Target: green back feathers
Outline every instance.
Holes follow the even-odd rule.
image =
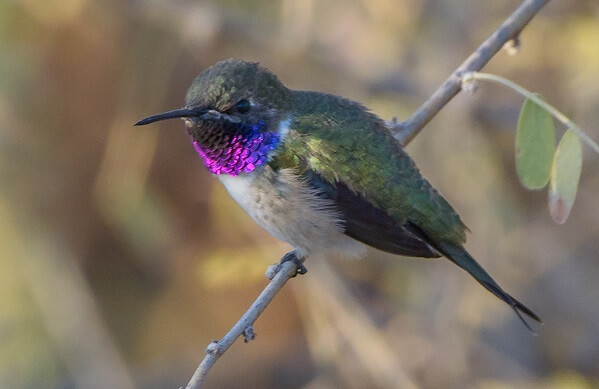
[[[422,229],[431,239],[462,244],[465,240],[465,227],[457,214],[445,200],[420,174],[413,161],[389,133],[381,120],[358,103],[340,97],[314,92],[293,92],[293,111],[295,115],[285,142],[272,163],[282,168],[297,168],[301,171],[312,170],[318,173],[329,183],[343,182],[354,191],[361,194],[373,204],[384,210],[400,224],[410,221]]]

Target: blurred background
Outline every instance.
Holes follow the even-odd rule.
[[[0,0],[0,273],[0,388],[176,388],[186,383],[203,356],[205,345],[227,332],[267,283],[263,271],[290,248],[255,226],[203,167],[178,120],[141,128],[131,125],[140,118],[182,106],[187,86],[198,73],[217,61],[231,57],[258,61],[278,74],[287,86],[339,94],[361,102],[385,119],[404,119],[521,3],[517,1],[358,0],[219,1]],[[482,83],[474,95],[459,94],[407,148],[424,174],[450,200],[472,231],[467,246],[498,282],[545,319],[536,337],[528,333],[511,310],[447,260],[409,260],[373,250],[361,261],[309,258],[309,274],[291,280],[255,324],[257,339],[248,345],[238,341],[210,372],[208,387],[317,388],[439,388],[599,388],[599,157],[586,150],[580,190],[569,220],[562,227],[552,223],[546,207],[547,191],[528,192],[518,184],[514,164],[514,131],[522,98],[505,88]],[[554,1],[523,31],[521,52],[515,58],[501,51],[484,70],[503,75],[544,96],[599,141],[599,4],[595,1]]]

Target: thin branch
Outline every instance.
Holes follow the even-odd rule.
[[[481,70],[498,51],[509,41],[518,37],[521,31],[549,0],[525,0],[515,12],[507,18],[497,30],[479,46],[477,50],[468,57],[430,97],[426,102],[419,107],[409,119],[390,128],[394,136],[404,145],[408,144],[422,129],[461,89],[463,73]]]
[[[243,315],[240,319],[220,341],[214,341],[209,344],[206,350],[206,355],[201,363],[196,370],[185,389],[199,389],[209,370],[234,342],[238,338],[249,330],[257,319],[267,306],[274,298],[283,285],[298,272],[298,265],[293,261],[286,261],[279,265],[274,265],[276,267],[276,273],[270,282],[250,307]],[[269,272],[273,273],[272,267],[267,270],[267,276],[269,276]],[[246,338],[246,342],[254,338]]]
[[[525,0],[519,8],[457,69],[453,73],[443,84],[407,121],[400,123],[391,122],[390,129],[402,144],[406,144],[413,139],[426,124],[460,91],[462,83],[462,76],[466,73],[482,69],[486,64],[503,46],[507,42],[518,37],[521,31],[527,24],[549,0]],[[292,261],[287,261],[280,265],[276,274],[260,295],[240,319],[220,341],[214,341],[206,348],[206,355],[187,385],[185,389],[199,389],[209,370],[234,342],[239,337],[244,334],[252,334],[252,325],[286,282],[298,272],[298,265]]]

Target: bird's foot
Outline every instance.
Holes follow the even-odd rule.
[[[286,262],[291,261],[296,265],[296,273],[291,277],[295,277],[298,273],[302,275],[307,273],[307,268],[303,264],[303,258],[301,259],[298,257],[295,251],[291,251],[283,256],[280,261],[280,262],[269,266],[266,271],[265,275],[270,281],[278,274],[280,270],[282,265]]]
[[[292,276],[294,277],[299,274],[301,275],[306,274],[308,270],[307,269],[303,264],[303,260],[299,258],[298,257],[295,250],[286,254],[281,258],[280,263],[281,265],[286,262],[291,261],[295,264],[297,268],[297,272]]]

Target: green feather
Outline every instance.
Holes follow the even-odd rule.
[[[457,244],[465,243],[465,227],[458,215],[442,196],[421,175],[413,161],[387,130],[382,120],[357,103],[337,96],[314,92],[293,91],[293,109],[294,115],[285,142],[271,163],[275,167],[299,169],[300,173],[309,169],[318,173],[329,183],[342,182],[354,191],[362,195],[374,205],[384,210],[401,225],[408,221],[417,225],[434,241],[446,241]]]

